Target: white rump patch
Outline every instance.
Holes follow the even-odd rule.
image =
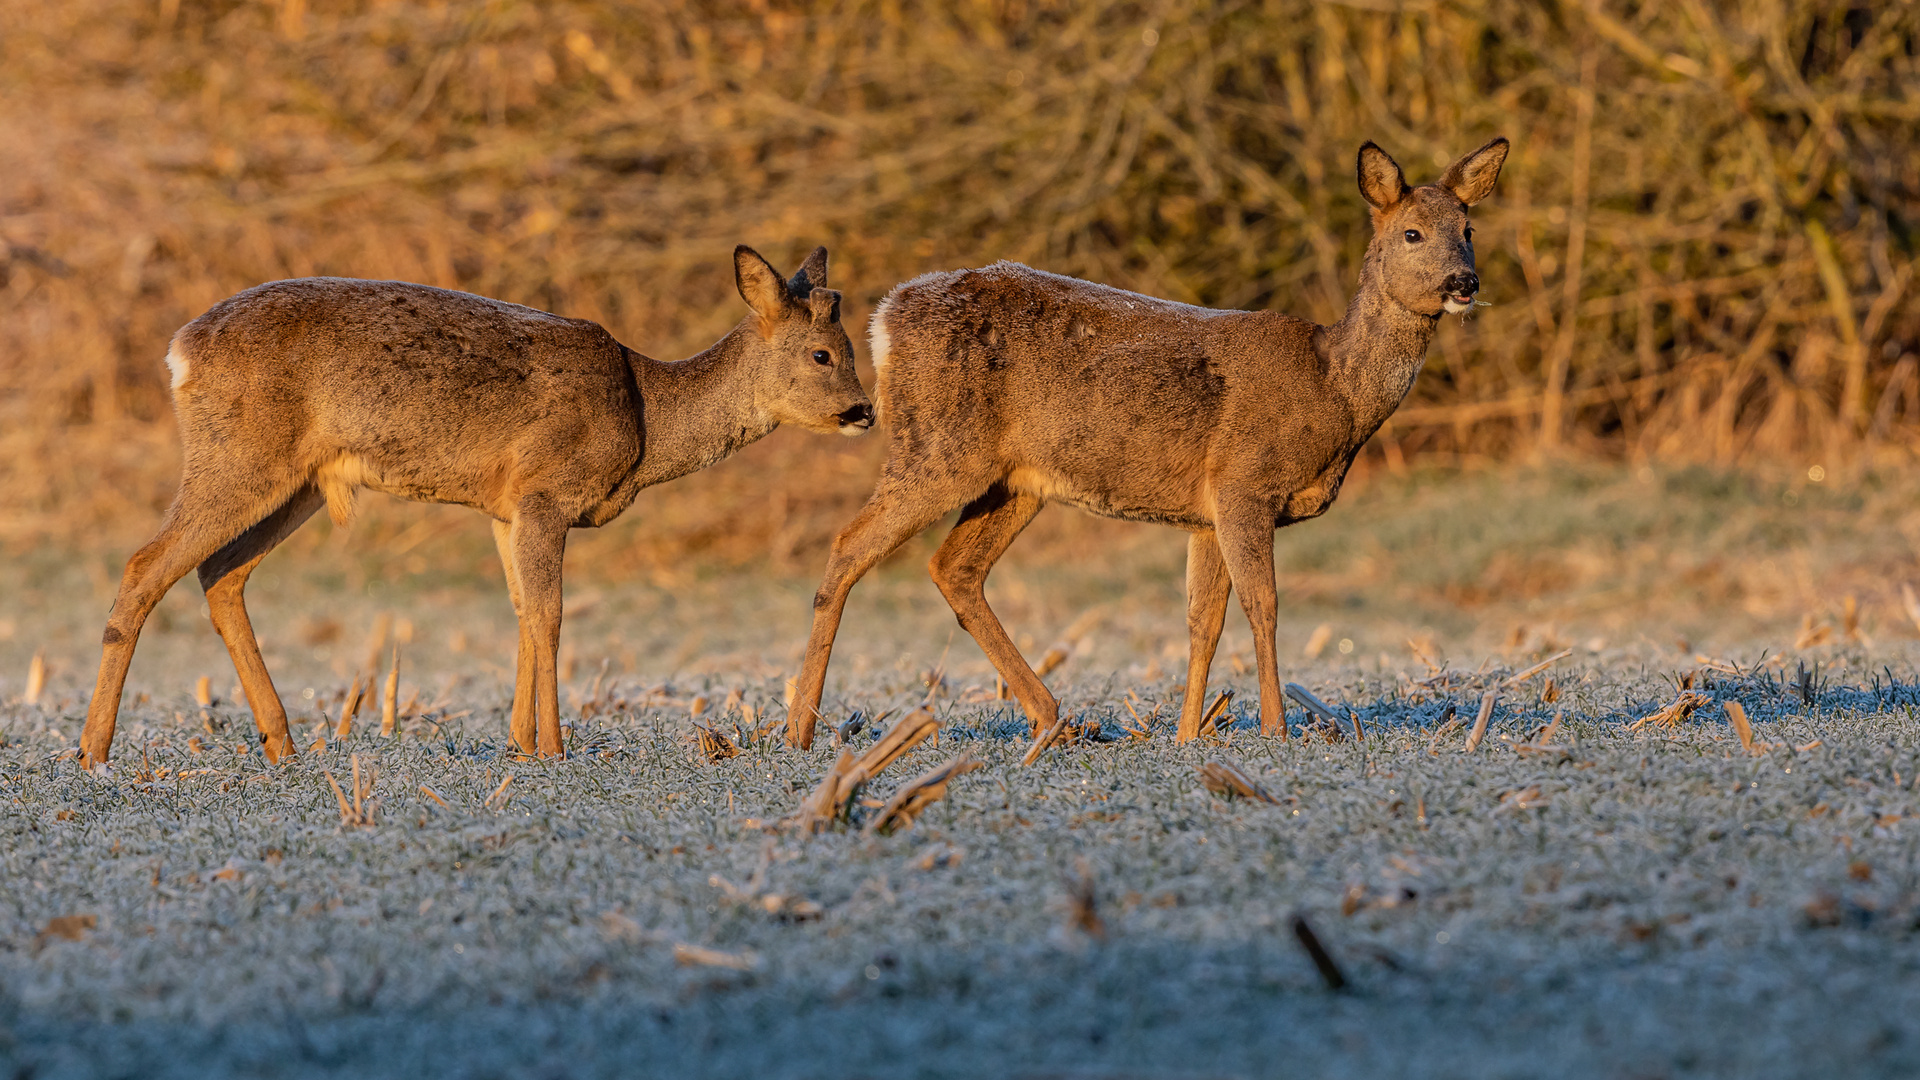
[[[891,293],[880,302],[870,319],[869,328],[869,339],[870,355],[877,377],[883,373],[890,357],[891,340],[885,321],[894,299]]]
[[[171,373],[171,389],[177,392],[190,374],[190,364],[177,338],[170,342],[166,357],[166,362]]]

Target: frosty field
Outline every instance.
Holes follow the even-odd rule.
[[[137,659],[111,776],[83,775],[71,761],[101,613],[92,556],[15,561],[0,672],[0,1076],[74,1076],[1703,1076],[1902,1075],[1920,1068],[1920,814],[1915,637],[1888,567],[1911,562],[1902,492],[1782,498],[1763,484],[1646,501],[1643,476],[1601,474],[1584,487],[1513,474],[1365,489],[1322,524],[1281,534],[1284,675],[1361,718],[1367,737],[1331,740],[1290,703],[1291,742],[1260,737],[1237,608],[1213,680],[1238,693],[1219,738],[1176,749],[1171,739],[1184,644],[1176,538],[1036,537],[1031,561],[1011,557],[990,592],[1030,656],[1067,637],[1071,657],[1050,681],[1112,740],[1061,747],[1022,769],[1023,726],[924,578],[917,548],[857,592],[829,696],[839,714],[905,709],[933,695],[943,734],[887,770],[872,795],[964,750],[986,761],[903,833],[777,829],[832,761],[826,739],[805,754],[766,738],[715,764],[697,751],[691,714],[729,734],[746,725],[731,697],[771,719],[806,616],[807,572],[718,567],[674,581],[596,579],[592,557],[570,565],[570,596],[601,596],[569,617],[571,758],[522,761],[504,752],[511,637],[477,520],[415,578],[389,573],[374,544],[319,538],[273,558],[252,607],[304,747],[332,723],[377,612],[411,620],[400,694],[417,706],[388,740],[364,711],[352,735],[276,769],[252,750],[221,652],[181,586]],[[1195,768],[1212,759],[1235,760],[1281,801],[1273,806],[1208,793]],[[1710,701],[1671,729],[1634,722],[1673,702],[1684,680]],[[1303,914],[1345,977],[1333,992],[1295,938]],[[355,754],[378,806],[347,824],[327,772],[352,796]],[[1501,698],[1474,754],[1446,709],[1470,721],[1485,688]],[[29,657],[44,648],[52,673],[37,705],[20,701]],[[1725,718],[1724,702],[1742,703],[1763,750],[1744,750]],[[1807,567],[1770,591],[1745,566]],[[1567,648],[1572,655],[1515,686],[1504,679]],[[190,692],[203,673],[220,699],[203,717]],[[1566,715],[1545,751],[1526,748],[1561,707]],[[1103,559],[1042,558],[1072,541]]]

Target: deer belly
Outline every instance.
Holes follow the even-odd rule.
[[[417,475],[403,463],[378,463],[360,454],[343,453],[317,468],[313,481],[326,497],[330,514],[336,522],[345,523],[353,517],[356,489],[364,488],[415,501],[450,503],[484,508],[485,494],[477,484],[463,482],[463,478],[444,470],[431,470],[431,475]]]
[[[1012,490],[1036,496],[1046,501],[1071,505],[1100,516],[1124,520],[1167,524],[1185,528],[1205,528],[1211,523],[1189,499],[1165,497],[1178,492],[1138,493],[1123,489],[1104,490],[1092,484],[1077,482],[1071,477],[1053,470],[1022,466],[1009,474],[1006,484]]]

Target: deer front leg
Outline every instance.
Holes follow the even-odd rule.
[[[1058,702],[1023,657],[985,600],[984,585],[991,568],[1044,505],[1038,497],[996,486],[964,508],[956,525],[930,562],[930,573],[963,628],[967,630],[1014,692],[1028,718],[1033,736],[1052,727],[1058,717]]]
[[[522,641],[532,655],[532,686],[537,727],[536,752],[542,757],[564,755],[560,732],[557,687],[557,648],[562,618],[562,568],[568,523],[553,510],[550,500],[535,496],[523,499],[508,530],[513,566],[520,584],[521,600],[520,624]]]
[[[1259,505],[1222,506],[1216,521],[1216,536],[1234,591],[1238,593],[1253,632],[1260,688],[1261,729],[1263,734],[1288,737],[1278,675],[1276,646],[1277,600],[1273,559],[1274,515],[1270,509]]]
[[[1210,666],[1222,631],[1232,582],[1214,530],[1204,530],[1190,534],[1187,560],[1188,624],[1190,643],[1189,666],[1176,742],[1185,743],[1199,736]]]
[[[810,750],[832,647],[851,588],[861,577],[910,538],[937,520],[955,503],[940,499],[940,486],[926,482],[913,483],[887,473],[855,519],[836,536],[823,581],[814,598],[814,617],[801,672],[788,705],[787,744]]]
[[[516,616],[518,638],[516,656],[516,672],[510,724],[511,741],[521,753],[532,755],[536,752],[536,694],[535,690],[536,656],[523,606],[519,576],[514,563],[511,524],[494,519],[492,531],[507,582],[511,603]]]

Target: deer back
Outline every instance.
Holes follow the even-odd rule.
[[[1110,516],[1198,527],[1212,521],[1215,491],[1227,478],[1268,488],[1282,501],[1349,459],[1355,428],[1351,411],[1331,389],[1311,322],[1271,313],[1214,310],[1167,301],[1004,262],[987,268],[930,274],[896,287],[874,313],[873,347],[880,411],[889,424],[896,455],[963,475],[969,483],[998,482]],[[976,469],[942,463],[986,463]]]
[[[626,349],[598,325],[469,294],[402,282],[314,278],[275,282],[248,289],[217,305],[178,331],[169,353],[188,470],[209,465],[208,456],[250,461],[263,471],[283,469],[312,476],[330,495],[362,485],[410,498],[470,505],[505,519],[520,491],[533,484],[570,502],[562,512],[585,515],[638,462],[640,403]]]

